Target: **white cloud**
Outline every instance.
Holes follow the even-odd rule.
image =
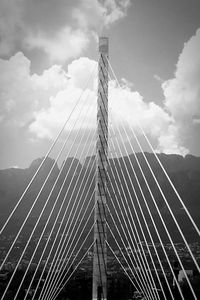
[[[127,9],[131,1],[109,0],[100,1],[94,0],[73,0],[68,1],[60,0],[56,1],[52,0],[43,0],[39,1],[29,0],[10,0],[12,1],[0,0],[0,55],[8,56],[13,54],[17,51],[21,51],[28,50],[31,58],[30,50],[39,49],[47,54],[52,64],[57,63],[64,62],[70,58],[78,57],[88,45],[93,34],[99,34],[104,26],[110,25],[126,15]]]
[[[63,89],[65,89],[68,83],[67,75],[61,67],[57,66],[53,66],[47,70],[41,75],[33,74],[30,73],[30,61],[20,52],[19,52],[7,60],[0,59],[0,113],[2,121],[8,124],[23,127],[32,122],[36,111],[47,108],[49,104],[49,99]]]
[[[72,12],[73,16],[78,22],[79,25],[85,28],[90,28],[99,34],[105,26],[109,26],[122,18],[126,16],[128,7],[132,4],[130,0],[92,0],[94,1],[88,0],[80,0],[80,6],[74,8]]]
[[[49,105],[46,109],[42,108],[39,112],[35,112],[35,120],[30,126],[31,132],[35,133],[37,137],[42,138],[46,137],[52,139],[56,134],[62,127],[65,122],[79,99],[80,99],[80,105],[78,105],[70,120],[67,125],[66,130],[70,130],[70,129],[81,111],[82,120],[85,114],[89,111],[90,107],[96,107],[96,93],[97,71],[97,63],[94,61],[84,57],[73,61],[68,67],[68,72],[61,75],[57,78],[58,82],[63,80],[62,75],[67,81],[67,85],[66,83],[65,88],[60,91],[58,91],[56,95],[50,98]],[[96,122],[96,117],[94,111],[92,115],[88,114],[86,118],[83,123],[79,121],[74,128],[74,130],[87,128],[95,128]],[[85,87],[87,88],[84,94]]]
[[[186,154],[186,149],[179,144],[178,133],[177,129],[174,123],[174,119],[165,111],[159,106],[152,102],[146,103],[141,95],[137,92],[132,90],[123,80],[123,85],[119,88],[114,80],[109,83],[109,107],[111,108],[113,124],[121,124],[121,120],[126,123],[127,122],[134,128],[138,135],[142,133],[138,130],[138,123],[141,124],[146,133],[152,138],[157,141],[157,150],[169,153],[175,153]],[[38,138],[53,138],[61,127],[72,110],[77,100],[84,90],[87,79],[97,63],[87,58],[81,58],[74,61],[68,66],[68,74],[69,79],[65,89],[60,92],[50,99],[49,106],[47,109],[42,109],[35,114],[35,120],[30,126],[31,132],[35,133]],[[87,113],[88,109],[93,106],[95,112],[96,110],[96,79],[93,79],[86,92],[88,99],[82,111],[82,116]],[[79,121],[75,127],[76,130],[85,128],[94,129],[96,125],[96,113],[88,116],[82,125]],[[73,116],[67,127],[68,131],[76,120],[79,109]],[[85,93],[81,102],[85,101],[86,95]]]
[[[82,92],[83,91],[73,86],[68,87],[70,88],[60,92],[56,96],[50,99],[50,104],[49,108],[45,110],[43,109],[35,114],[35,120],[29,127],[31,132],[35,133],[38,138],[46,138],[53,139],[57,134],[64,124],[70,115]],[[93,101],[95,103],[96,94],[92,91],[88,91],[82,96],[81,101],[85,105],[79,105],[68,122],[67,123],[65,130],[69,132],[72,128],[74,132],[79,129],[83,130],[87,128],[90,129],[95,129],[95,114],[90,115],[88,112]],[[79,118],[77,123],[76,120],[77,118]]]
[[[162,84],[165,99],[164,103],[167,110],[171,115],[174,119],[174,130],[170,130],[170,134],[183,146],[185,142],[187,145],[192,136],[194,141],[196,128],[199,124],[197,116],[200,114],[200,88],[199,84],[200,80],[200,29],[198,29],[196,33],[184,46],[177,63],[174,78],[168,80]],[[186,149],[182,152],[186,153]],[[197,140],[196,144],[199,142]]]
[[[70,113],[76,102],[84,90],[86,82],[92,71],[95,75],[91,77],[87,90],[81,101],[82,104],[88,94],[88,99],[82,110],[82,117],[92,106],[95,110],[97,81],[97,62],[86,58],[82,57],[71,62],[68,66],[68,70],[64,71],[62,67],[58,65],[54,65],[50,68],[46,70],[40,75],[30,73],[30,60],[25,57],[22,53],[18,53],[7,60],[0,59],[0,122],[11,129],[11,125],[20,128],[24,128],[31,139],[36,138],[40,140],[53,138],[59,130]],[[199,99],[200,59],[199,55],[200,51],[200,31],[197,31],[196,35],[186,43],[180,56],[174,78],[162,84],[165,97],[164,108],[152,102],[145,102],[143,98],[138,92],[133,90],[133,86],[123,78],[121,88],[118,87],[115,81],[109,82],[109,101],[112,111],[114,122],[119,122],[120,119],[127,121],[131,124],[138,134],[137,125],[137,121],[141,124],[145,131],[156,143],[156,150],[167,153],[177,153],[185,155],[188,151],[187,146],[187,135],[192,131],[194,126],[199,126],[200,105]],[[93,112],[84,122],[81,126],[82,129],[87,128],[94,128],[96,123],[96,113]],[[77,117],[77,113],[72,116],[70,127]],[[80,127],[80,123],[76,124],[75,131]]]
[[[25,128],[31,140],[35,135],[35,138],[44,139],[53,139],[64,123],[81,95],[80,105],[84,105],[81,110],[82,118],[94,106],[93,114],[87,116],[83,123],[78,122],[74,129],[95,128],[96,124],[96,100],[97,78],[97,62],[83,57],[74,61],[68,65],[68,69],[66,73],[61,66],[55,65],[45,71],[40,75],[34,74],[30,74],[30,61],[21,53],[19,53],[8,60],[0,60],[1,73],[0,77],[1,117],[2,122],[19,128]],[[113,120],[118,123],[122,119],[129,122],[138,133],[137,126],[138,121],[142,126],[147,134],[157,141],[157,147],[159,151],[185,153],[180,145],[180,141],[177,128],[173,118],[159,106],[152,102],[146,103],[141,95],[133,89],[124,79],[120,89],[114,80],[109,83],[109,102],[112,112]],[[67,130],[69,130],[76,119],[81,106],[78,106],[68,125]],[[87,91],[83,94],[87,82],[88,81]]]
[[[60,65],[53,65],[52,67],[46,70],[44,70],[42,76],[37,74],[33,74],[31,78],[37,89],[41,89],[45,91],[51,90],[51,95],[49,94],[51,96],[55,95],[54,94],[53,90],[58,91],[64,89],[68,82],[68,78],[69,79],[66,73]]]
[[[128,129],[130,125],[134,130],[137,135],[141,135],[142,133],[138,126],[141,126],[147,135],[156,142],[156,151],[160,152],[171,153],[175,153],[179,154],[184,155],[188,153],[187,149],[181,145],[181,140],[179,137],[179,133],[175,123],[173,117],[161,107],[152,102],[147,103],[139,93],[131,90],[126,84],[121,86],[121,88],[117,87],[116,83],[113,81],[110,85],[109,93],[110,95],[109,99],[112,110],[112,114],[115,124],[124,124]]]
[[[84,114],[85,110],[89,109],[92,104],[97,102],[93,99],[96,97],[97,71],[97,63],[87,58],[81,58],[72,62],[68,68],[68,72],[65,72],[61,66],[55,65],[44,71],[41,75],[35,74],[31,74],[30,69],[30,61],[20,52],[7,60],[0,59],[0,122],[3,123],[5,132],[10,135],[13,127],[30,129],[30,131],[35,137],[52,139],[64,123],[67,117],[71,112],[75,104],[82,93],[87,81],[88,83],[88,90],[81,101],[83,102],[86,95],[90,98],[83,108],[82,113]],[[92,120],[88,119],[82,127],[93,124],[93,115]],[[76,118],[76,114],[74,114],[71,123]]]
[[[105,0],[104,2],[103,0],[104,6],[106,9],[105,20],[105,24],[108,25],[109,25],[122,18],[126,15],[128,7],[131,5],[131,1],[129,0],[117,0],[119,1],[111,0]]]
[[[200,111],[200,89],[199,85],[200,79],[200,28],[193,37],[185,44],[181,54],[180,54],[175,73],[175,77],[163,83],[163,89],[165,97],[165,105],[172,115],[178,120],[183,121],[189,119]]]
[[[167,154],[179,154],[183,156],[185,156],[190,151],[186,147],[182,145],[183,143],[182,138],[181,140],[179,129],[177,125],[172,123],[168,124],[168,127],[166,131],[164,131],[164,133],[158,136],[158,146],[156,150],[159,152],[163,152]]]
[[[69,66],[68,64],[68,76],[73,80],[74,86],[79,87],[77,88],[85,89],[86,85],[93,91],[96,87],[97,82],[96,82],[95,78],[97,78],[97,62],[86,57],[83,57],[73,61]],[[88,81],[87,83],[87,79],[88,77]]]
[[[0,103],[1,115],[4,116],[4,120],[20,122],[22,126],[26,122],[30,115],[33,109],[35,104],[34,99],[32,92],[33,88],[32,89],[31,81],[29,76],[30,68],[30,62],[22,53],[18,53],[12,57],[8,60],[4,60],[0,59],[0,70],[1,68],[0,77]]]
[[[80,55],[84,49],[85,49],[89,42],[88,35],[84,31],[78,30],[73,30],[69,27],[66,27],[61,30],[53,37],[47,36],[42,32],[36,35],[33,34],[28,36],[26,40],[27,47],[31,49],[38,48],[43,50],[49,57],[51,62],[62,62],[70,58],[74,58]]]

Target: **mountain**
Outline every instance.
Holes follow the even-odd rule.
[[[164,230],[157,213],[157,207],[158,207],[166,223],[176,237],[177,231],[168,209],[169,204],[179,223],[186,232],[189,238],[193,238],[194,232],[182,206],[169,183],[166,179],[166,177],[155,157],[152,153],[144,153],[167,199],[165,202],[154,180],[142,153],[138,153],[116,159],[110,159],[110,167],[108,170],[110,181],[108,185],[109,187],[110,195],[117,204],[115,196],[125,207],[127,201],[135,219],[134,206],[139,216],[142,219],[140,208],[141,207],[150,227],[153,225],[148,213],[147,204],[152,213],[155,223],[164,233]],[[72,218],[70,211],[74,211],[76,207],[75,200],[79,201],[78,207],[87,206],[87,201],[93,196],[94,186],[94,157],[87,157],[82,165],[77,159],[71,157],[66,160],[61,167],[61,173],[58,179],[59,170],[58,166],[53,159],[47,158],[33,183],[19,204],[13,216],[11,223],[8,227],[8,232],[17,230],[25,216],[29,214],[31,206],[32,208],[28,223],[35,222],[39,216],[42,209],[45,206],[41,219],[44,223],[50,215],[51,217],[50,222],[53,222],[58,214],[60,205],[65,209],[67,218]],[[184,157],[177,155],[158,154],[158,156],[186,206],[197,224],[200,225],[200,157],[196,157],[191,155]],[[39,158],[32,162],[29,168],[25,169],[9,168],[11,169],[0,170],[0,207],[1,227],[19,200],[21,196],[43,159]],[[114,215],[117,210],[120,214],[124,207],[119,208],[118,205],[112,206],[111,202],[108,198],[110,210]],[[48,179],[41,192],[41,189],[47,177]],[[152,199],[150,192],[153,194],[156,204]],[[145,181],[150,185],[151,191],[148,188]],[[52,207],[56,208],[51,216]],[[39,192],[41,197],[36,198]],[[86,203],[82,202],[87,197]],[[140,163],[141,169],[138,165],[137,161]],[[62,216],[58,217],[58,223]],[[138,179],[140,186],[136,183]],[[48,177],[51,168],[52,171]],[[65,203],[62,199],[66,199]],[[88,214],[84,216],[87,218]]]

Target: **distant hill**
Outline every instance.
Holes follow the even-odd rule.
[[[46,161],[33,184],[20,204],[14,215],[14,222],[9,225],[8,231],[15,231],[29,211],[52,166],[55,165],[46,185],[32,211],[29,222],[37,219],[43,207],[47,202],[42,218],[44,223],[51,211],[61,187],[63,186],[63,189],[56,205],[52,220],[58,212],[62,200],[67,192],[66,206],[72,194],[73,200],[70,208],[72,207],[75,197],[79,197],[82,202],[85,196],[91,197],[94,189],[94,170],[96,169],[91,167],[95,157],[88,157],[82,165],[77,159],[72,158],[68,158],[57,182],[56,180],[59,170],[53,159],[49,158]],[[137,200],[133,190],[133,185],[138,196],[138,200],[149,223],[150,228],[152,226],[146,206],[132,168],[133,165],[136,174],[141,185],[142,191],[158,226],[163,230],[162,226],[159,220],[156,209],[137,163],[135,156],[131,153],[129,157],[122,157],[118,159],[110,159],[110,163],[113,171],[109,170],[109,174],[111,181],[109,184],[109,189],[113,199],[116,195],[124,204],[128,201],[133,213],[132,202],[134,204],[139,216],[141,217]],[[176,155],[157,154],[182,198],[186,206],[198,225],[200,226],[200,158],[190,155],[184,157]],[[29,168],[25,169],[9,168],[11,169],[0,170],[0,208],[1,226],[16,204],[43,159],[39,158],[32,162]],[[192,239],[194,233],[182,207],[166,178],[155,157],[152,153],[145,153],[147,159],[156,175],[157,179],[165,194],[168,202],[174,213],[178,221],[184,229],[188,237]],[[157,204],[168,226],[175,236],[177,233],[166,204],[163,200],[149,169],[143,157],[142,153],[137,153],[137,158],[151,188]],[[47,199],[53,185],[56,186],[49,198],[48,204]],[[109,204],[111,210],[114,214],[116,209],[120,211],[118,207],[114,208]],[[86,187],[82,196],[81,193],[84,186]],[[112,185],[115,189],[115,195],[112,190]],[[83,187],[80,186],[83,178]],[[128,185],[130,193],[126,190]],[[64,183],[66,173],[68,175]]]

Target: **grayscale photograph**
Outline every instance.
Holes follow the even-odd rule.
[[[200,300],[200,0],[0,0],[0,300]]]

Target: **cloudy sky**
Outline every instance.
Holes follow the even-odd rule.
[[[185,155],[189,153],[200,156],[200,0],[55,0],[0,0],[0,138],[1,142],[0,153],[0,169],[14,166],[27,167],[33,159],[44,155],[56,134],[71,111],[78,98],[84,89],[85,79],[95,72],[98,58],[97,43],[97,35],[105,35],[109,37],[109,50],[110,61],[121,84],[119,88],[114,80],[110,81],[109,98],[111,108],[116,121],[120,118],[128,120],[134,128],[139,121],[152,141],[156,150],[161,152]],[[96,80],[94,75],[87,89],[87,99],[84,108],[88,109],[94,101],[96,89]],[[94,112],[81,127],[95,127]]]

